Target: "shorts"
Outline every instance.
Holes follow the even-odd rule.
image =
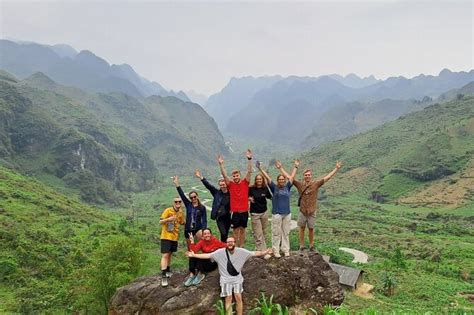
[[[298,217],[297,224],[299,227],[303,227],[303,228],[307,226],[309,229],[313,229],[315,225],[316,213],[314,212],[313,214],[309,215],[304,215],[304,214],[300,212]]]
[[[243,291],[243,283],[230,284],[226,283],[225,284],[221,284],[221,292],[220,296],[223,297],[232,296],[232,292],[233,293],[241,294]]]
[[[232,213],[231,224],[233,229],[241,227],[246,228],[247,226],[248,218],[249,216],[248,211],[246,212],[234,212]]]
[[[162,239],[161,242],[161,253],[172,253],[177,251],[178,243],[177,241],[168,240],[166,239]]]

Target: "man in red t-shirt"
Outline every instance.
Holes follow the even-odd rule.
[[[247,169],[247,173],[244,179],[241,179],[241,172],[236,169],[232,171],[232,180],[228,177],[224,167],[224,159],[222,155],[218,155],[218,161],[221,173],[228,187],[230,195],[230,208],[232,215],[231,222],[237,247],[244,247],[245,239],[245,230],[247,226],[249,206],[248,200],[249,194],[249,185],[252,172],[252,152],[249,148],[246,152],[246,156],[248,161]]]

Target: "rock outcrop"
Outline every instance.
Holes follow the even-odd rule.
[[[289,308],[302,310],[311,307],[318,309],[325,305],[331,305],[338,306],[343,302],[344,294],[339,282],[339,276],[323,259],[322,255],[315,253],[310,253],[300,256],[296,253],[292,252],[290,257],[277,259],[273,258],[267,261],[261,258],[252,258],[246,264],[242,272],[244,277],[244,291],[243,295],[245,312],[255,306],[256,298],[260,297],[262,291],[268,297],[273,296],[273,302],[288,306]],[[215,314],[216,310],[213,305],[219,300],[220,289],[219,282],[219,274],[217,270],[208,274],[199,286],[185,287],[183,283],[188,272],[184,270],[176,273],[171,277],[168,288],[161,288],[161,275],[142,277],[119,289],[112,298],[108,314]]]

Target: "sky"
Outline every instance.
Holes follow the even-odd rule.
[[[453,71],[468,71],[473,69],[473,1],[308,1],[304,2],[296,1],[218,1],[214,2],[192,1],[117,1],[113,0],[91,1],[14,1],[0,0],[0,37],[46,44],[69,44],[77,50],[89,50],[113,64],[129,63],[141,76],[174,90],[193,90],[208,96],[220,91],[232,77],[275,75],[317,76],[336,73],[342,75],[354,73],[362,77],[373,75],[380,79],[402,75],[409,78],[422,73],[436,75],[445,67]]]

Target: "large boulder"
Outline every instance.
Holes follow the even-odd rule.
[[[318,309],[325,305],[339,306],[343,302],[344,294],[339,282],[339,276],[323,259],[322,255],[315,253],[311,253],[301,256],[292,251],[291,256],[278,259],[272,258],[267,261],[261,258],[252,258],[246,263],[242,272],[244,277],[244,311],[254,308],[256,299],[260,297],[262,291],[268,297],[273,296],[273,302],[300,310],[312,307]],[[183,283],[188,273],[184,270],[175,273],[170,279],[168,287],[161,288],[161,275],[150,276],[138,278],[133,282],[117,290],[110,303],[109,314],[215,314],[216,310],[213,305],[219,300],[220,289],[219,282],[219,274],[217,270],[208,274],[199,286],[185,287]]]

